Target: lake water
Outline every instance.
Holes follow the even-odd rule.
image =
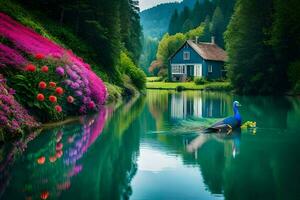
[[[106,199],[168,200],[191,199],[278,199],[300,199],[300,98],[270,97],[241,97],[223,93],[203,92],[187,92],[177,93],[169,91],[153,91],[149,90],[147,96],[116,106],[110,106],[102,109],[100,113],[94,116],[82,117],[79,121],[44,131],[36,137],[32,134],[24,140],[16,142],[15,145],[2,147],[1,151],[0,182],[0,198],[12,200],[17,199]],[[202,134],[201,131],[210,124],[232,114],[232,100],[238,100],[243,106],[240,111],[244,121],[257,121],[257,129],[242,129],[229,134]]]

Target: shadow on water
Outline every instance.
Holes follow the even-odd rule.
[[[298,169],[300,162],[300,129],[299,125],[300,111],[300,100],[295,98],[263,97],[245,97],[235,96],[223,93],[207,92],[198,92],[148,91],[147,96],[127,102],[118,107],[106,107],[98,115],[82,117],[79,122],[68,124],[44,131],[35,138],[34,134],[27,138],[1,150],[0,165],[0,199],[7,199],[176,199],[299,199],[300,173]],[[202,129],[227,116],[232,115],[232,103],[234,99],[239,101],[244,105],[240,111],[244,121],[256,121],[258,126],[255,131],[247,129],[237,130],[230,134],[202,134]]]

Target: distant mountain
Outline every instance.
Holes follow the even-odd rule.
[[[149,9],[145,10],[140,13],[141,21],[141,23],[143,27],[144,34],[145,36],[149,36],[154,38],[156,37],[160,38],[161,36],[167,32],[169,23],[171,16],[175,10],[176,8],[180,11],[186,6],[192,8],[197,0],[183,0],[182,2],[178,3],[179,2],[167,3],[161,4]],[[203,2],[203,0],[199,1]]]

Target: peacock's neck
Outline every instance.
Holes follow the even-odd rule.
[[[241,122],[242,120],[237,107],[234,107],[234,117],[241,125]]]

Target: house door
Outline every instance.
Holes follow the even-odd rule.
[[[187,76],[189,77],[193,77],[194,75],[194,66],[192,65],[187,65]]]
[[[194,76],[197,77],[202,77],[202,64],[196,64],[198,65],[194,65]]]

